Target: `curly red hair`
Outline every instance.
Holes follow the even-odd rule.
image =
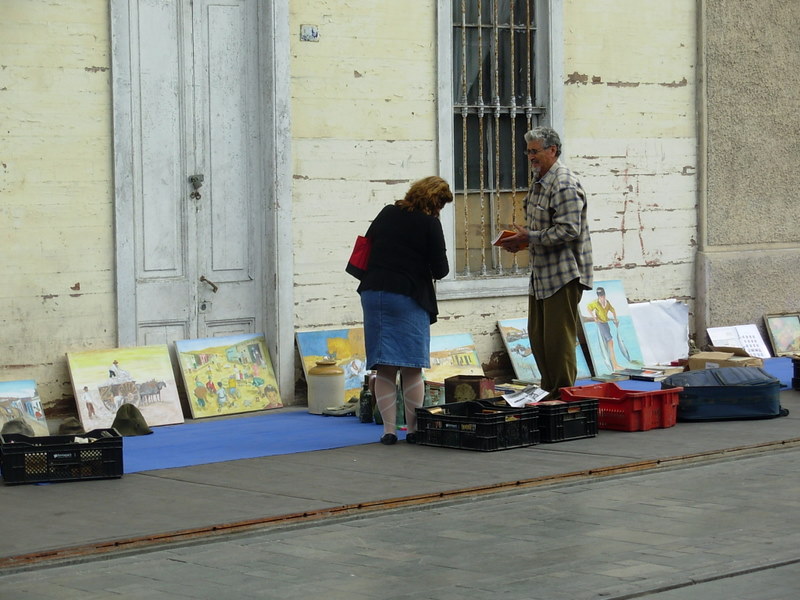
[[[419,211],[432,216],[438,217],[442,208],[448,203],[453,201],[453,195],[447,182],[443,179],[437,176],[429,176],[413,183],[403,199],[395,202],[395,205],[409,211]]]

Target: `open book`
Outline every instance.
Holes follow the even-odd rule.
[[[502,398],[510,405],[516,407],[521,407],[527,404],[530,404],[538,402],[548,396],[548,392],[535,385],[531,385],[519,391],[512,393],[502,395]]]
[[[501,230],[497,235],[492,241],[492,245],[499,246],[499,242],[504,239],[511,236],[516,235],[516,231],[506,230]]]

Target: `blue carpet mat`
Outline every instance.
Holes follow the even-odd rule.
[[[361,423],[356,416],[330,417],[311,414],[305,411],[280,413],[263,413],[211,421],[200,421],[168,426],[153,427],[153,433],[145,436],[125,437],[123,441],[123,461],[124,473],[180,467],[233,460],[327,449],[378,442],[383,430],[379,425]]]
[[[310,414],[304,410],[282,413],[262,413],[218,420],[197,421],[178,425],[154,427],[152,435],[123,438],[124,473],[180,467],[242,459],[329,449],[377,442],[382,434],[382,427],[375,424],[362,424],[356,416],[330,417]],[[778,378],[784,387],[790,387],[794,367],[789,357],[766,359],[764,370]],[[648,391],[662,388],[660,382],[625,380],[617,383],[622,389]],[[579,380],[575,385],[592,385],[598,383],[590,380]],[[403,440],[405,432],[398,432],[398,437]]]

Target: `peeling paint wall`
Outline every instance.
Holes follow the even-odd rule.
[[[761,327],[765,340],[769,340],[763,327],[763,314],[800,311],[800,231],[800,204],[796,199],[800,183],[800,112],[797,105],[800,86],[800,1],[707,0],[703,1],[701,52],[705,59],[704,86],[701,104],[706,181],[701,193],[703,219],[700,224],[701,253],[698,258],[698,296],[705,310],[698,313],[698,328],[754,323]]]
[[[64,357],[67,351],[110,347],[116,344],[114,261],[110,48],[107,0],[4,0],[0,32],[0,225],[4,254],[0,310],[5,342],[0,348],[0,378],[37,380],[46,406],[73,397]],[[342,271],[356,235],[363,232],[382,206],[402,196],[411,181],[438,171],[437,123],[436,0],[376,4],[373,0],[326,0],[314,3],[290,0],[290,21],[295,329],[353,326],[362,323],[356,282]],[[623,278],[631,301],[678,297],[691,302],[696,231],[695,28],[694,1],[669,2],[630,0],[605,3],[564,0],[565,160],[579,173],[590,196],[597,278]],[[445,300],[433,333],[472,332],[484,363],[502,347],[495,320],[526,314],[526,297]],[[316,25],[317,41],[301,41],[301,25]]]
[[[107,1],[94,0],[46,1],[34,0],[3,0],[0,22],[0,235],[4,258],[0,263],[0,322],[4,336],[0,349],[0,379],[35,379],[46,408],[73,395],[64,355],[67,351],[114,345],[116,339],[111,151],[110,45]]]
[[[403,195],[410,181],[437,171],[436,122],[435,1],[385,4],[379,12],[369,0],[329,2],[308,6],[294,3],[292,10],[292,111],[295,176],[293,203],[295,214],[296,319],[298,329],[360,325],[361,311],[354,281],[342,272],[355,235],[364,231],[381,206]],[[606,3],[568,1],[564,2],[566,119],[564,158],[581,176],[590,196],[598,278],[623,278],[631,301],[678,298],[692,303],[696,224],[695,31],[695,2],[688,0],[667,3],[635,0]],[[481,358],[485,362],[502,347],[495,320],[527,313],[526,296],[440,301],[441,316],[431,333],[472,332]],[[319,42],[300,42],[302,24],[318,25]]]
[[[695,95],[695,2],[690,0],[667,2],[632,0],[609,3],[572,1],[565,2],[565,154],[570,165],[579,173],[589,194],[596,279],[621,279],[631,302],[676,298],[694,304],[693,277],[696,246],[697,135],[694,117]]]
[[[404,196],[410,182],[437,172],[436,123],[435,2],[383,3],[379,11],[372,0],[353,0],[312,3],[294,2],[290,11],[292,120],[294,175],[293,191],[296,325],[298,329],[360,325],[362,317],[355,279],[343,272],[356,235],[362,233],[382,206]],[[318,42],[305,42],[300,39],[301,24],[318,26]]]

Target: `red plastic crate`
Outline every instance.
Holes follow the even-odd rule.
[[[584,386],[561,388],[562,399],[567,401],[591,398],[599,399],[598,418],[599,429],[625,431],[646,431],[651,429],[672,427],[676,424],[679,393],[684,389],[680,387],[649,391],[634,391],[621,389],[615,382]]]

